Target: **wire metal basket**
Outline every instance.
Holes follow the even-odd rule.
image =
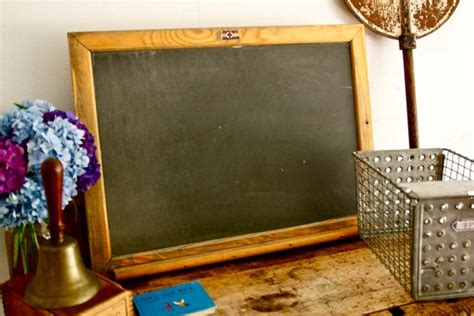
[[[443,299],[470,296],[474,294],[474,161],[447,149],[413,149],[406,150],[372,151],[354,153],[355,165],[359,232],[361,237],[402,286],[417,300]]]

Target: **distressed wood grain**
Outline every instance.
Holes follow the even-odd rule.
[[[411,298],[360,240],[347,243],[337,243],[321,247],[313,247],[264,256],[251,260],[247,259],[226,264],[200,268],[122,284],[137,293],[141,293],[199,279],[218,306],[217,315],[259,315],[271,313],[278,315],[282,314],[295,315],[359,315],[413,302]]]

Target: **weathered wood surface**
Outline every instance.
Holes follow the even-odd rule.
[[[474,315],[474,299],[470,298],[466,298],[464,299],[457,299],[442,301],[410,303],[405,305],[395,307],[385,310],[368,314],[371,316],[380,316],[403,315],[417,315],[421,316],[444,315],[457,315],[461,316]]]
[[[218,306],[217,315],[260,315],[265,313],[296,315],[357,315],[379,311],[413,302],[411,298],[360,240],[317,247],[312,247],[228,263],[227,265],[217,265],[141,280],[122,283],[125,287],[139,293],[145,292],[174,285],[192,280],[200,280]]]

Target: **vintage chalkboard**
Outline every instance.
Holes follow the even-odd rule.
[[[69,40],[76,113],[89,127],[99,142],[103,178],[86,196],[86,203],[92,263],[95,270],[113,272],[116,278],[122,279],[247,256],[351,236],[356,233],[354,175],[350,152],[371,148],[372,144],[364,46],[363,28],[359,25],[290,27],[70,33]]]

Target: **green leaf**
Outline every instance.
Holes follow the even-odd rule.
[[[29,223],[28,226],[29,234],[31,242],[32,240],[32,245],[35,246],[36,250],[39,250],[39,244],[35,228],[33,223]]]
[[[25,239],[23,239],[20,244],[21,246],[21,254],[23,269],[24,274],[27,274],[29,271],[28,257],[27,244],[27,240]]]
[[[28,235],[29,239],[27,250],[28,251],[27,253],[29,258],[32,259],[36,266],[37,261],[37,257],[39,248],[39,245],[36,232],[35,227],[33,223],[28,223],[27,226]]]
[[[23,224],[19,226],[18,232],[19,238],[18,236],[19,252],[20,252],[22,261],[23,269],[24,274],[28,273],[28,264],[26,256],[27,256],[26,242],[25,237],[25,232],[26,226],[27,225]]]
[[[19,241],[19,233],[18,229],[15,229],[13,236],[13,266],[16,267],[18,262]]]
[[[22,110],[25,110],[29,108],[29,107],[16,103],[14,103],[15,106]]]
[[[23,252],[24,234],[25,226],[26,225],[22,224],[16,228],[14,232],[14,236],[13,255],[13,266],[16,267],[18,263],[18,259],[20,251],[22,254],[22,261],[23,259]],[[25,267],[24,264],[23,267]]]

